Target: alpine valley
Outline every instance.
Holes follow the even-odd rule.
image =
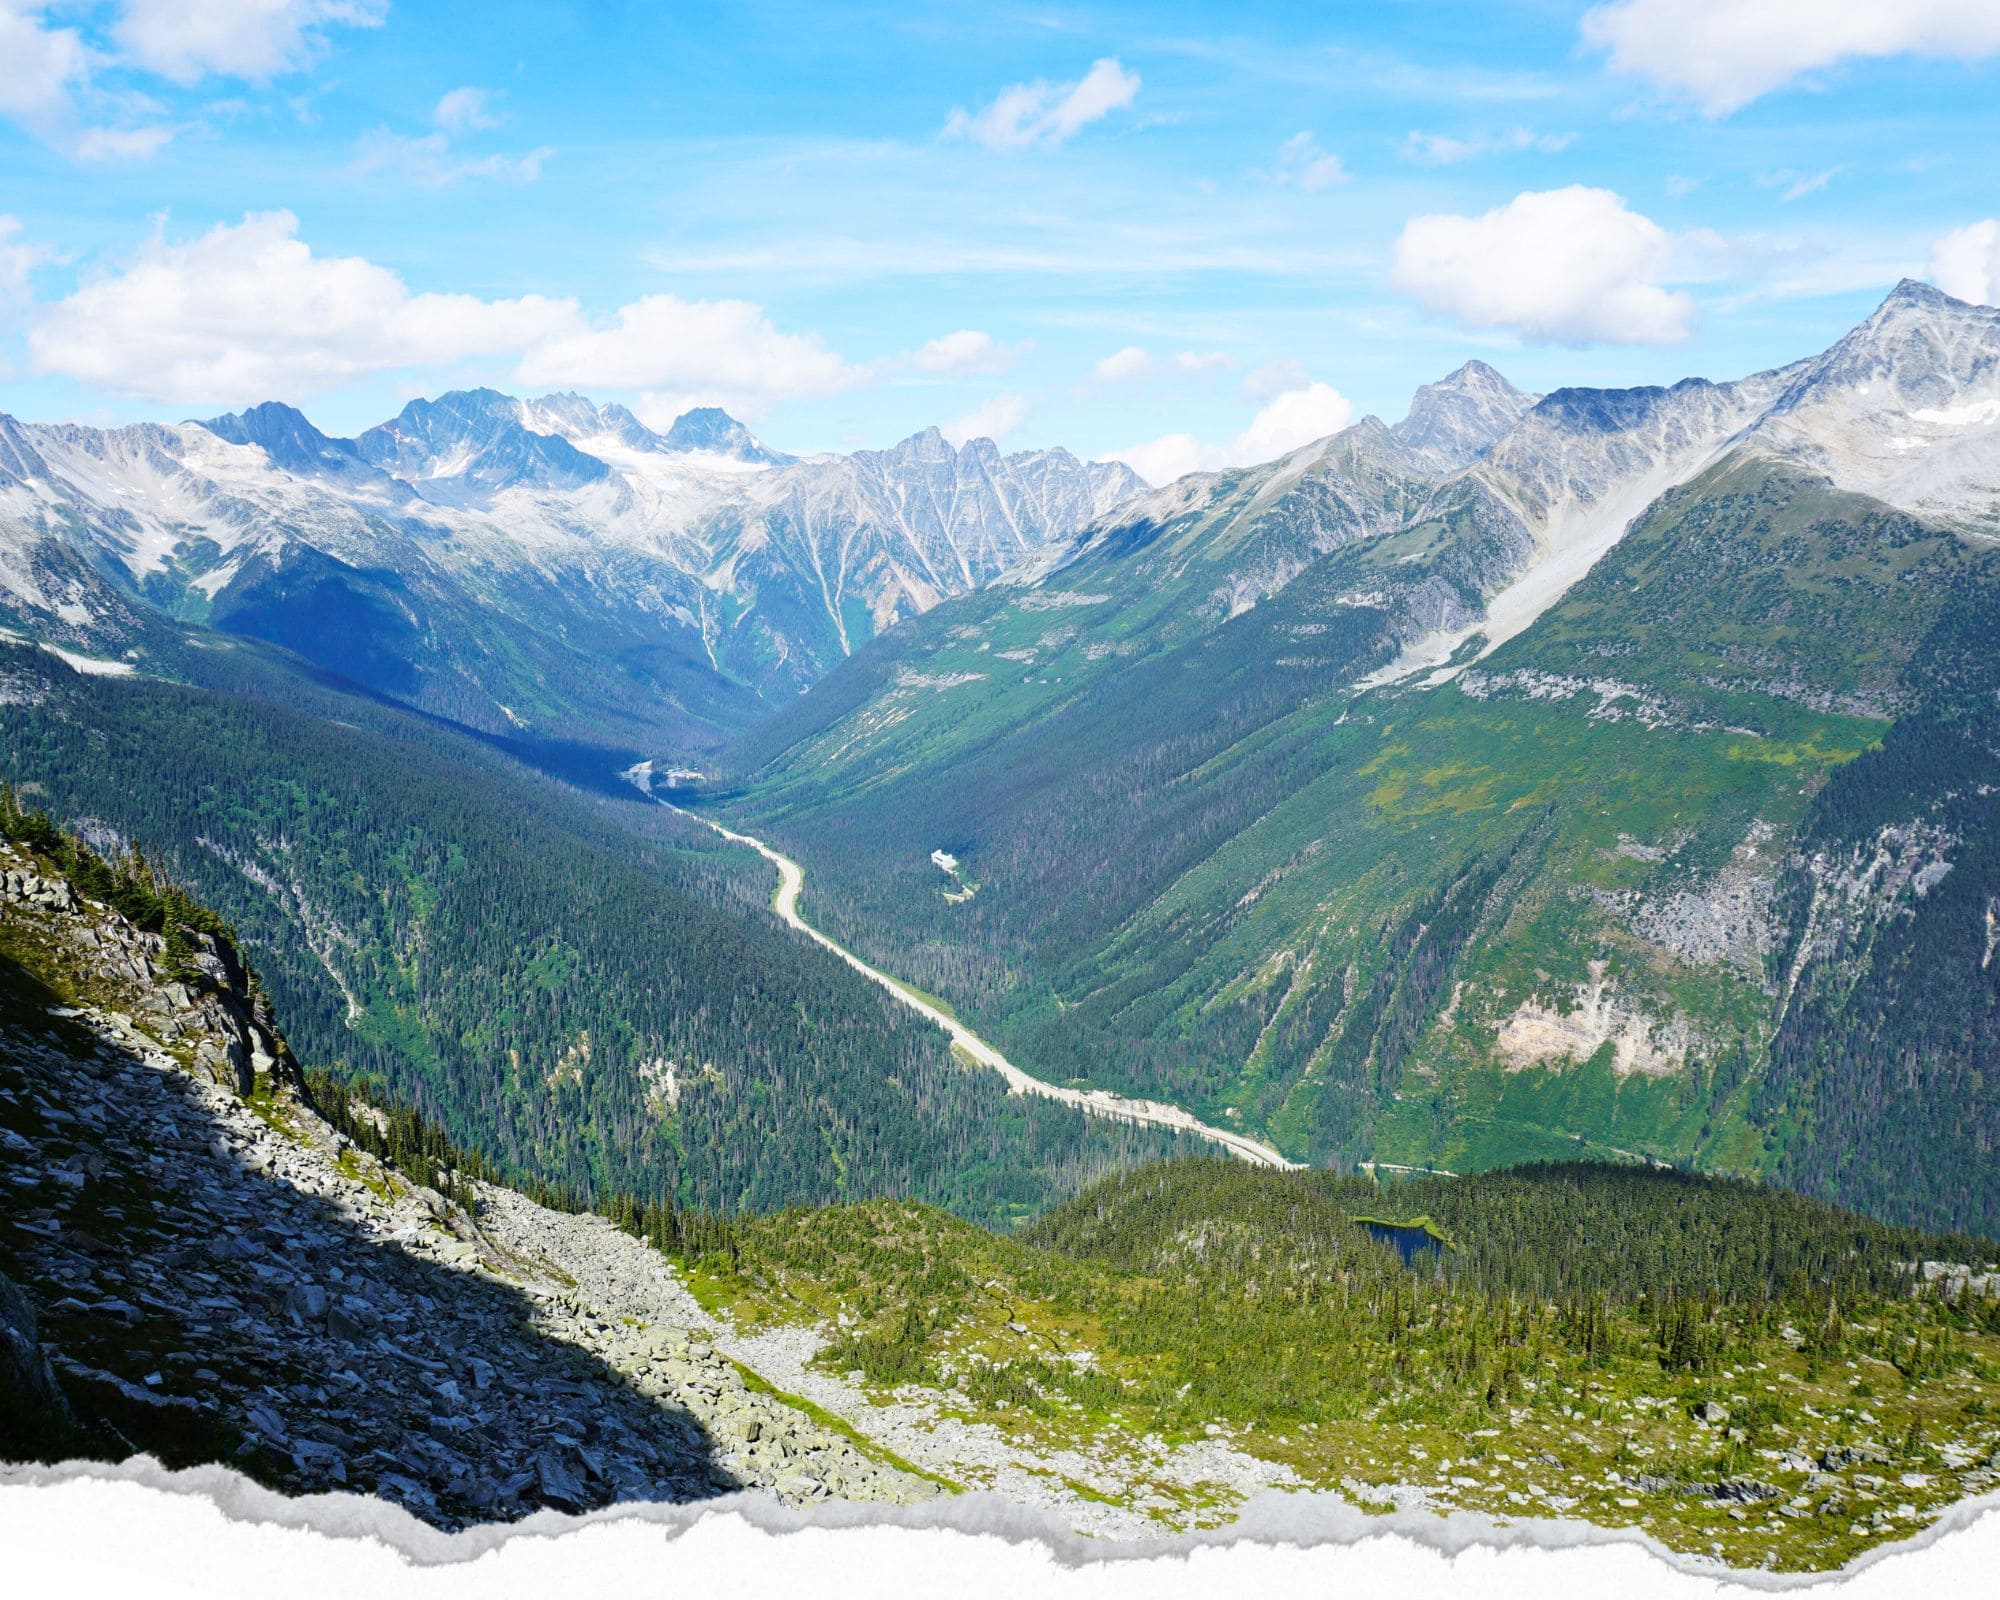
[[[1321,1492],[1372,1509],[1589,1519],[1707,1562],[1826,1571],[2000,1482],[2000,1096],[2000,313],[1907,280],[1831,349],[1747,378],[1527,395],[1478,360],[1419,390],[1401,421],[1368,418],[1267,463],[1148,486],[1122,465],[921,432],[884,451],[792,457],[710,408],[655,432],[618,404],[453,391],[343,440],[275,400],[207,420],[106,429],[0,419],[0,1139],[0,1417],[9,1455],[226,1460],[281,1490],[365,1490],[439,1526],[733,1491],[906,1503],[991,1487],[1093,1534],[1127,1539],[1225,1524],[1260,1491]]]

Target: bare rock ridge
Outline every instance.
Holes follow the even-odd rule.
[[[713,1347],[712,1326],[655,1253],[600,1219],[550,1212],[517,1195],[447,1172],[430,1188],[357,1147],[316,1111],[266,1005],[225,940],[181,929],[172,942],[87,899],[23,848],[0,847],[0,1424],[45,1459],[151,1453],[173,1466],[220,1460],[287,1491],[349,1489],[383,1495],[440,1527],[638,1500],[690,1501],[751,1488],[799,1505],[830,1497],[905,1502],[937,1491],[787,1404]],[[623,1274],[612,1305],[603,1278],[584,1284],[546,1258],[550,1242],[611,1255]]]

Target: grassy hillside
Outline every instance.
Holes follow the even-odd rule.
[[[1979,1146],[2000,1136],[1999,1112],[1960,1093],[1951,1136],[1926,1145],[1924,1095],[1904,1098],[1901,1184],[1854,1185],[1833,1146],[1866,1138],[1847,1103],[1900,1040],[1927,1038],[1920,1078],[1966,1082],[2000,969],[1980,967],[1963,994],[1934,984],[1936,1025],[1918,1021],[1899,988],[1812,943],[1806,967],[1787,969],[1804,901],[1792,886],[1828,782],[1899,727],[1936,719],[1938,630],[1990,627],[2000,575],[1993,553],[1790,470],[1739,458],[1664,499],[1536,626],[1448,682],[1351,687],[1387,657],[1417,595],[1477,595],[1486,544],[1472,501],[1400,535],[1339,544],[1254,608],[1156,639],[1147,616],[1202,611],[1213,574],[1127,602],[1107,547],[1038,588],[992,591],[940,609],[831,680],[746,751],[747,779],[718,802],[784,841],[809,866],[809,913],[856,947],[979,1019],[1031,1070],[1174,1098],[1316,1161],[1384,1160],[1457,1170],[1584,1153],[1637,1153],[1736,1172],[1814,1172],[1818,1190],[1932,1222],[1992,1226],[2000,1216],[2000,1177]],[[1790,991],[1831,959],[1825,982],[1874,995],[1823,1026],[1839,1033],[1874,1006],[1872,1033],[1796,1093],[1764,1087]],[[1957,900],[1925,900],[1918,859],[1885,892],[1959,952],[1982,950],[1981,896],[2000,892],[1970,823],[1925,833]],[[1933,741],[1902,762],[1906,823],[1956,781]],[[942,846],[976,893],[954,898],[927,855]]]

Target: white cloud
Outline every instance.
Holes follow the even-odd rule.
[[[147,160],[172,139],[176,130],[169,126],[156,124],[122,129],[101,127],[84,129],[71,140],[68,152],[78,159],[88,161]]]
[[[1029,414],[1031,407],[1026,397],[1011,392],[995,396],[974,411],[945,426],[941,430],[950,442],[961,447],[974,438],[986,438],[999,442],[1018,430]]]
[[[87,102],[100,111],[118,111],[115,102],[92,88],[92,71],[102,61],[75,29],[48,26],[44,7],[13,0],[0,0],[0,99],[0,116],[18,123],[37,139],[80,159],[93,161],[150,156],[172,136],[173,129],[161,126],[113,128],[87,126],[83,107]]]
[[[325,31],[335,26],[372,27],[380,25],[388,12],[388,0],[204,0],[193,6],[183,0],[124,0],[123,13],[111,31],[127,62],[182,84],[192,84],[211,74],[262,81],[305,66],[325,48]]]
[[[1687,338],[1695,319],[1694,301],[1685,292],[1670,290],[1660,281],[1672,270],[1677,241],[1610,190],[1572,186],[1552,191],[1526,193],[1477,217],[1446,214],[1419,216],[1408,221],[1395,243],[1390,282],[1430,310],[1474,328],[1505,329],[1537,342],[1659,344]]]
[[[1138,74],[1126,71],[1114,57],[1097,60],[1082,79],[1072,83],[1050,83],[1044,80],[1009,86],[984,110],[974,115],[955,108],[944,127],[945,136],[969,139],[995,151],[1013,151],[1036,147],[1053,148],[1066,142],[1087,125],[1132,103],[1141,83]]]
[[[1709,116],[1722,116],[1815,70],[1847,61],[1909,54],[1972,61],[2000,53],[2000,6],[1985,0],[1819,0],[1804,8],[1796,0],[1615,0],[1587,11],[1579,23],[1585,44],[1608,53],[1611,68],[1645,77],[1667,92],[1694,100]]]
[[[0,0],[0,61],[7,63],[0,71],[0,114],[32,127],[54,123],[70,114],[72,94],[87,82],[90,70],[90,52],[75,29],[45,27],[42,6],[21,4],[18,0]]]
[[[703,404],[720,405],[746,416],[759,416],[775,401],[836,393],[865,382],[869,372],[845,362],[815,334],[797,335],[778,331],[758,305],[740,300],[690,301],[659,293],[624,305],[610,324],[559,331],[528,349],[515,371],[516,380],[530,386],[649,390],[651,413]]]
[[[1102,382],[1112,383],[1128,381],[1145,375],[1152,370],[1153,360],[1149,353],[1141,347],[1129,346],[1098,360],[1093,367],[1093,377]]]
[[[326,30],[335,26],[376,26],[386,16],[387,0],[201,0],[122,0],[106,34],[87,41],[76,28],[50,26],[46,16],[53,7],[28,0],[0,0],[0,116],[15,121],[42,142],[85,161],[146,159],[157,152],[177,132],[172,126],[145,121],[157,108],[142,94],[106,90],[95,79],[104,68],[124,68],[191,85],[212,74],[262,80],[305,66],[324,48]],[[100,117],[113,125],[92,125]]]
[[[412,293],[394,272],[360,258],[318,257],[297,236],[297,218],[283,211],[249,216],[179,245],[156,234],[123,270],[94,280],[34,315],[27,330],[30,362],[38,372],[59,374],[110,390],[170,404],[241,404],[273,396],[297,397],[365,373],[436,365],[524,348],[578,322],[575,302],[534,296],[492,302],[461,294]]]
[[[539,147],[517,156],[499,153],[476,156],[456,152],[444,130],[420,136],[399,135],[383,127],[361,137],[351,169],[355,174],[391,173],[422,187],[439,187],[466,179],[488,179],[519,182],[537,182],[543,166],[555,153],[551,147]]]
[[[1279,148],[1274,176],[1278,183],[1293,185],[1305,192],[1315,192],[1346,182],[1349,176],[1339,156],[1327,152],[1319,146],[1315,134],[1308,131],[1296,134]]]
[[[1485,155],[1530,152],[1549,154],[1559,153],[1574,142],[1574,134],[1537,134],[1523,126],[1501,133],[1476,133],[1463,138],[1412,131],[1405,140],[1404,153],[1410,159],[1438,165],[1452,164]]]
[[[1236,363],[1226,352],[1183,350],[1167,361],[1157,360],[1143,347],[1129,346],[1100,359],[1091,367],[1094,382],[1110,384],[1129,382],[1164,374],[1199,375],[1229,368]]]
[[[433,114],[433,123],[448,133],[490,129],[498,127],[503,120],[489,108],[495,96],[492,91],[472,86],[451,89],[439,99]]]
[[[1226,470],[1270,461],[1347,427],[1354,411],[1348,399],[1325,383],[1308,379],[1269,397],[1244,430],[1223,444],[1207,444],[1191,433],[1172,434],[1112,454],[1153,485],[1165,485],[1190,472]]]
[[[21,240],[22,228],[18,218],[0,213],[0,326],[28,305],[31,299],[30,274],[34,268],[50,258],[50,252]]]
[[[1935,241],[1930,251],[1929,274],[1932,282],[1946,294],[1971,303],[2000,306],[2000,220],[1988,218],[1949,232]]]
[[[512,362],[514,380],[530,386],[644,391],[634,409],[670,418],[694,404],[718,404],[752,417],[779,400],[832,393],[868,380],[870,371],[844,362],[816,336],[782,333],[755,304],[734,300],[691,302],[660,294],[625,304],[608,322],[592,323],[573,299],[535,295],[494,300],[454,293],[413,293],[395,272],[362,258],[319,256],[299,237],[297,217],[282,211],[251,215],[180,244],[157,232],[123,268],[98,277],[30,315],[26,332],[31,367],[119,393],[176,405],[239,405],[266,398],[297,398],[370,374],[409,372],[431,382],[437,370],[475,358]],[[23,281],[37,255],[15,262],[14,229],[0,225],[0,296],[15,274]]]
[[[1001,343],[984,331],[965,329],[929,341],[910,355],[910,364],[923,372],[936,375],[957,375],[1000,372],[1012,365],[1019,351]]]
[[[1664,181],[1665,192],[1671,199],[1684,199],[1701,187],[1703,180],[1677,174],[1671,174]]]

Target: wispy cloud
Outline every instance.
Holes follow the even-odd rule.
[[[1452,164],[1488,155],[1530,152],[1546,154],[1561,153],[1575,141],[1574,133],[1541,134],[1524,127],[1517,127],[1498,133],[1482,132],[1458,136],[1413,131],[1404,139],[1403,152],[1407,158],[1429,164],[1441,165]]]
[[[941,430],[956,447],[976,438],[989,438],[997,443],[1016,433],[1031,413],[1032,405],[1026,396],[1016,393],[1003,393],[995,396],[973,411],[943,426]]]
[[[29,305],[31,298],[30,274],[38,267],[53,258],[53,253],[38,245],[24,241],[20,220],[12,215],[0,214],[0,327]]]
[[[1273,177],[1279,184],[1294,186],[1304,192],[1312,193],[1347,182],[1349,177],[1340,156],[1324,151],[1313,132],[1301,131],[1279,147]]]
[[[372,131],[359,141],[351,170],[357,174],[390,173],[422,187],[439,187],[471,178],[531,183],[539,179],[544,164],[556,154],[552,147],[539,147],[517,155],[499,153],[472,155],[458,153],[443,130],[420,136],[399,135],[385,128]]]
[[[473,86],[463,86],[447,91],[440,99],[432,113],[435,125],[449,134],[498,128],[503,119],[492,110],[492,104],[497,97],[493,91]]]
[[[1779,199],[1781,203],[1791,203],[1826,188],[1837,175],[1846,170],[1846,163],[1809,174],[1791,170],[1770,174],[1758,180],[1761,186],[1780,189]]]
[[[460,149],[455,141],[462,134],[495,129],[505,120],[491,108],[496,97],[492,91],[469,86],[452,89],[440,98],[432,112],[433,132],[407,136],[381,127],[361,137],[352,168],[357,173],[389,172],[421,186],[438,187],[468,179],[537,182],[543,166],[556,152],[546,145],[518,154],[499,153],[471,154]]]
[[[1108,57],[1096,61],[1082,79],[1061,84],[1042,80],[1008,86],[983,110],[975,114],[954,108],[943,129],[945,137],[966,139],[998,152],[1062,146],[1087,126],[1132,103],[1141,85],[1138,73],[1127,71],[1117,59]]]
[[[51,24],[48,5],[0,0],[0,117],[15,122],[36,139],[81,161],[100,162],[149,158],[182,129],[161,119],[154,100],[130,87],[134,80],[149,77],[186,88],[213,76],[261,83],[306,68],[326,50],[332,28],[379,26],[388,11],[387,0],[207,0],[191,7],[182,0],[123,0],[107,20],[101,8],[71,7],[90,28]]]
[[[796,281],[837,281],[959,275],[1028,275],[1081,277],[1235,272],[1259,276],[1305,277],[1364,268],[1373,258],[1358,249],[1301,245],[1233,245],[1206,238],[1145,238],[1080,240],[1072,246],[1031,247],[974,241],[806,236],[750,244],[681,249],[657,247],[643,253],[645,264],[668,273],[773,275]]]

